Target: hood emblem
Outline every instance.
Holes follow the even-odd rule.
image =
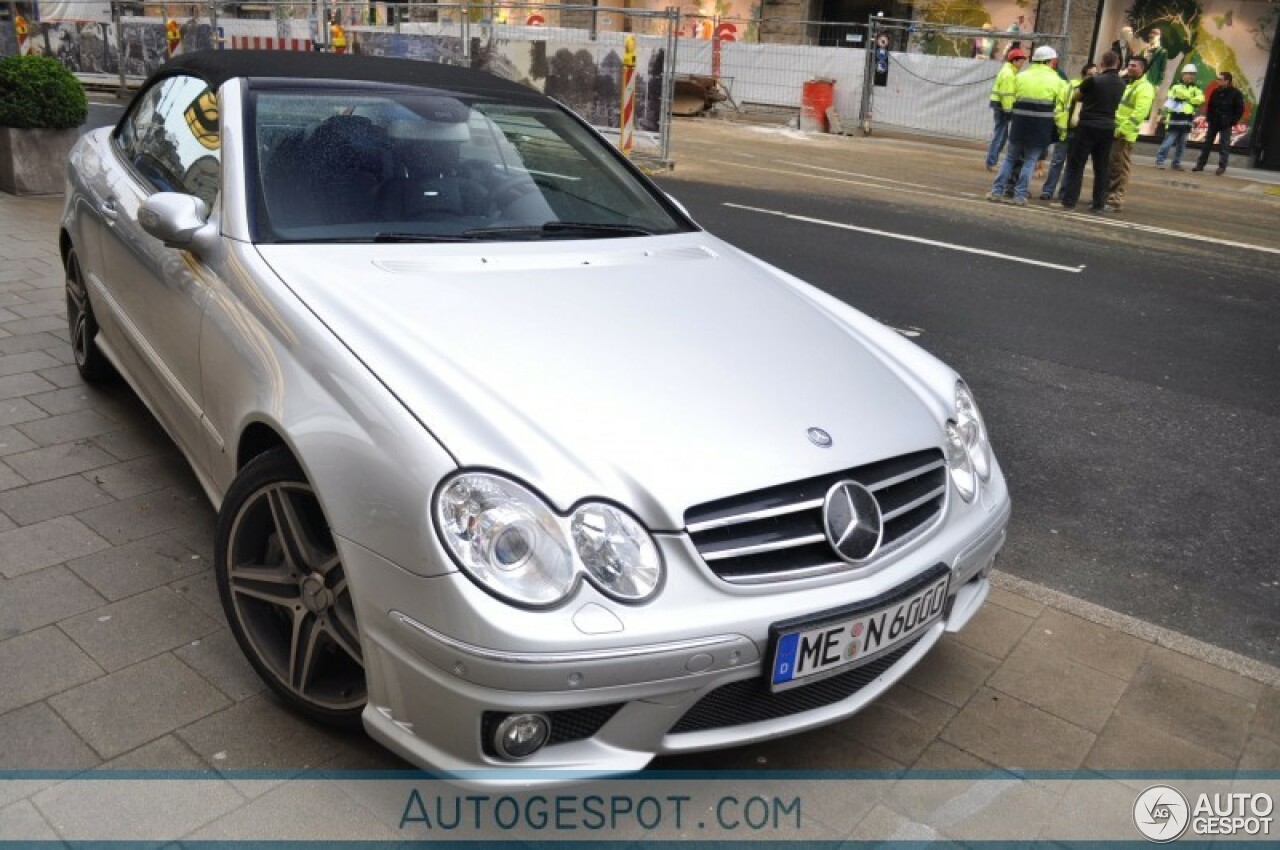
[[[822,448],[827,448],[831,447],[833,441],[829,433],[822,429],[815,427],[810,427],[807,432],[809,440],[815,445]]]
[[[837,554],[845,561],[856,564],[869,560],[878,550],[882,541],[883,523],[879,505],[873,494],[864,486],[855,481],[843,480],[832,486],[826,496],[823,509],[823,524],[828,541]]]

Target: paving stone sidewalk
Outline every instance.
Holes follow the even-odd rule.
[[[80,381],[67,341],[62,270],[56,250],[61,199],[0,196],[0,770],[161,769],[189,770],[403,769],[404,764],[361,736],[338,735],[288,713],[268,694],[238,652],[221,612],[211,570],[214,514],[181,457],[139,401],[122,382],[93,389]],[[1280,765],[1280,684],[1276,671],[1002,576],[987,605],[964,633],[948,637],[902,683],[856,718],[805,735],[724,752],[662,760],[663,767],[834,769],[1279,769]],[[0,784],[0,836],[54,830],[74,816],[75,801],[54,793],[46,782]]]

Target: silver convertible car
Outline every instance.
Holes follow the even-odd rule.
[[[569,109],[523,86],[470,70],[420,62],[327,55],[218,51],[180,56],[146,82],[116,127],[89,132],[73,151],[60,239],[74,358],[86,381],[123,375],[182,450],[218,512],[215,573],[229,626],[252,665],[281,700],[314,719],[356,725],[411,762],[445,772],[520,767],[518,782],[554,768],[601,774],[638,769],[655,757],[767,740],[853,715],[911,669],[947,631],[961,629],[984,601],[1009,518],[1010,500],[973,395],[955,372],[887,327],[701,230],[680,207]]]

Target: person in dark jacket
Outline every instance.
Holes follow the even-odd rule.
[[[1227,170],[1233,127],[1244,116],[1245,104],[1243,94],[1233,84],[1233,74],[1223,71],[1219,76],[1219,83],[1209,96],[1206,107],[1207,129],[1203,147],[1193,170],[1198,172],[1204,170],[1217,136],[1219,147],[1219,164],[1215,173],[1220,176]]]
[[[1109,181],[1109,162],[1116,124],[1116,113],[1127,84],[1118,74],[1120,57],[1110,50],[1101,57],[1101,73],[1083,79],[1074,96],[1081,104],[1080,116],[1069,147],[1061,204],[1064,209],[1074,209],[1080,196],[1086,162],[1092,160],[1094,179],[1091,211],[1103,213]]]

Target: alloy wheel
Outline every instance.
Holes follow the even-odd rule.
[[[263,485],[244,500],[233,519],[228,537],[225,587],[241,631],[261,663],[281,687],[305,705],[332,712],[345,712],[362,707],[367,697],[362,658],[353,603],[344,568],[313,490],[304,482],[286,481]]]
[[[98,329],[88,297],[75,249],[69,251],[65,259],[66,280],[65,285],[68,326],[74,362],[84,380],[90,383],[100,382],[113,374],[113,369],[95,343]]]

